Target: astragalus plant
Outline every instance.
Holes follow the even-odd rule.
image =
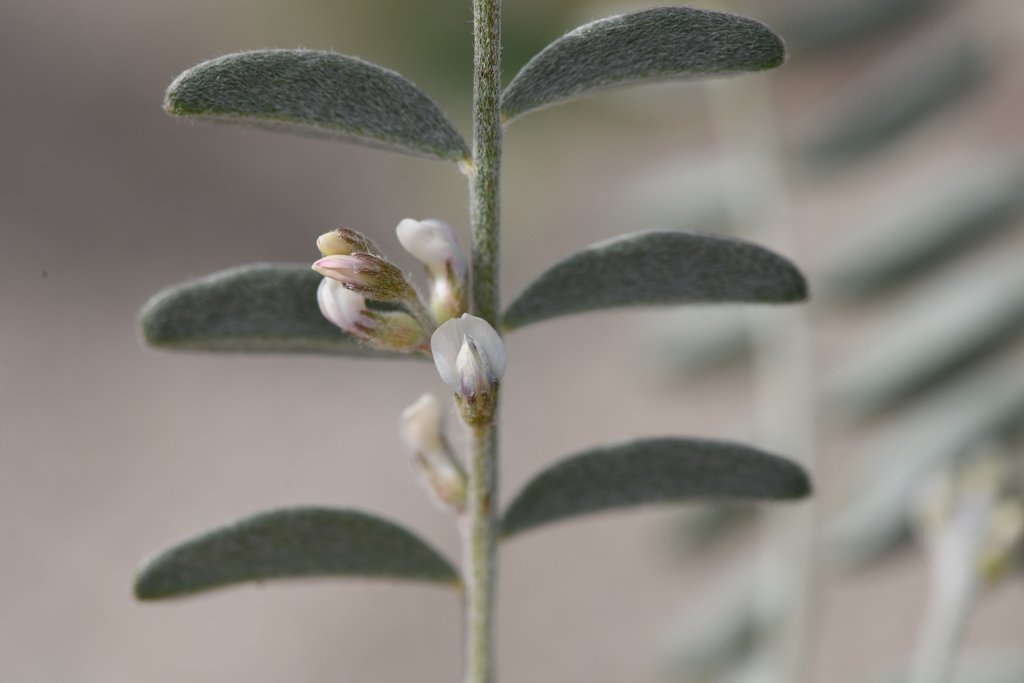
[[[504,308],[499,294],[500,178],[503,129],[518,116],[598,89],[650,79],[693,78],[773,68],[785,61],[784,43],[764,24],[734,15],[682,7],[648,9],[593,22],[565,34],[534,57],[503,90],[500,83],[500,1],[473,0],[473,135],[469,145],[431,98],[399,74],[351,56],[310,50],[268,50],[227,55],[186,70],[169,88],[165,106],[169,113],[340,138],[451,163],[468,178],[472,243],[468,255],[461,250],[452,228],[442,221],[406,219],[396,227],[400,244],[426,266],[426,288],[400,269],[362,232],[345,228],[325,233],[316,241],[322,256],[310,266],[252,264],[185,284],[156,295],[141,315],[146,340],[159,347],[228,351],[318,352],[366,358],[409,354],[433,360],[454,401],[463,434],[451,439],[443,430],[441,401],[427,393],[400,416],[401,434],[425,488],[460,528],[464,551],[458,568],[411,532],[371,514],[347,509],[305,508],[265,511],[168,549],[148,562],[137,577],[136,594],[143,599],[170,598],[247,580],[318,575],[361,575],[446,583],[460,595],[465,605],[465,681],[494,681],[493,629],[497,550],[503,540],[543,524],[578,515],[634,505],[714,498],[791,499],[809,494],[806,472],[787,460],[740,444],[669,436],[590,448],[551,465],[502,508],[498,488],[500,394],[507,358],[501,335],[537,321],[578,312],[616,307],[725,302],[795,302],[807,298],[802,274],[787,259],[742,240],[660,230],[632,233],[589,247],[551,266]],[[452,443],[466,443],[464,455]]]

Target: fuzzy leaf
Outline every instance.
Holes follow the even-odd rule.
[[[389,353],[370,348],[327,321],[319,311],[315,292],[322,277],[305,265],[253,264],[223,271],[164,290],[153,297],[145,306],[140,315],[143,337],[149,345],[167,349],[208,351],[329,353],[366,357],[410,357],[406,354]]]
[[[534,527],[571,517],[611,509],[656,503],[676,503],[697,500],[722,499],[793,499],[810,494],[810,482],[804,470],[793,462],[746,446],[727,442],[677,438],[658,438],[631,442],[593,449],[562,460],[539,474],[515,498],[506,511],[502,527],[503,535],[509,536]]]
[[[553,104],[591,91],[621,84],[654,79],[688,78],[767,69],[781,65],[785,60],[785,48],[781,39],[761,22],[730,14],[684,7],[659,7],[607,18],[581,26],[553,42],[538,54],[515,76],[502,95],[501,108],[504,119],[510,120],[528,111]]]
[[[504,327],[508,329],[566,314],[615,307],[715,302],[792,302],[807,298],[807,285],[800,271],[788,260],[762,247],[739,239],[666,231],[652,231],[623,236],[593,245],[553,266],[526,288],[504,313]]]
[[[164,108],[173,115],[208,118],[225,122],[238,122],[320,136],[335,137],[412,154],[459,162],[471,157],[467,145],[434,101],[401,75],[360,59],[330,52],[307,50],[264,50],[226,55],[200,64],[185,71],[168,87]]]
[[[135,582],[135,595],[142,600],[177,597],[241,582],[278,578],[325,576],[356,576],[414,580],[454,584],[459,580],[455,571],[443,557],[410,532],[388,521],[358,511],[310,507],[285,509],[261,513],[214,530],[162,552],[143,566]]]

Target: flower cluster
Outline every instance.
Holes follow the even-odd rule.
[[[496,412],[498,386],[506,366],[506,350],[498,332],[484,320],[466,313],[468,266],[453,229],[442,221],[403,219],[396,228],[398,240],[407,251],[425,265],[429,282],[429,295],[426,302],[408,276],[384,256],[380,248],[362,233],[343,227],[320,236],[316,242],[322,257],[313,264],[313,270],[324,276],[317,293],[320,310],[327,319],[346,332],[376,348],[409,353],[420,352],[431,356],[443,381],[453,390],[462,421],[475,430],[490,425]],[[428,393],[403,412],[400,423],[400,433],[424,486],[439,505],[460,514],[465,507],[466,472],[444,435],[440,403]],[[371,309],[366,301],[379,302]]]
[[[397,228],[399,240],[407,250],[425,264],[430,280],[429,310],[418,291],[401,269],[386,258],[378,246],[366,236],[354,230],[341,228],[320,236],[316,244],[322,255],[311,267],[325,277],[318,290],[318,302],[325,317],[346,332],[377,348],[402,352],[429,352],[429,338],[437,325],[465,312],[466,262],[452,227],[439,221],[404,219]],[[380,302],[381,306],[370,308],[366,301]]]

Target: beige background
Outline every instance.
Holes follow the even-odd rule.
[[[170,604],[142,605],[131,600],[132,573],[146,554],[226,520],[276,506],[313,503],[353,506],[403,522],[454,556],[458,545],[450,523],[418,492],[396,435],[396,415],[423,392],[444,389],[430,366],[420,363],[162,353],[141,348],[135,314],[152,293],[178,281],[253,260],[310,262],[316,235],[340,223],[367,231],[397,256],[393,227],[404,216],[443,218],[466,232],[464,181],[447,165],[354,147],[173,121],[160,111],[161,90],[180,70],[208,57],[244,48],[306,46],[358,54],[412,76],[454,113],[468,110],[467,94],[426,67],[414,50],[431,48],[396,0],[379,6],[401,27],[393,37],[361,30],[388,24],[369,14],[372,3],[133,2],[6,1],[0,9],[0,457],[0,674],[3,681],[452,681],[458,678],[459,608],[445,589],[354,580],[246,586]],[[665,547],[672,514],[656,509],[569,523],[516,539],[502,553],[499,638],[502,681],[655,681],[658,640],[686,606],[730,563],[750,562],[751,532],[698,558],[680,558]],[[751,387],[743,367],[675,389],[657,389],[640,351],[649,314],[616,312],[547,322],[512,335],[505,395],[503,489],[507,499],[536,469],[584,446],[655,433],[736,438],[750,421]],[[617,187],[651,163],[701,154],[712,139],[696,86],[660,86],[576,103],[522,120],[507,135],[503,285],[508,299],[549,263],[592,241],[652,224],[625,225]],[[900,560],[826,583],[814,628],[813,681],[851,683],[898,660],[910,649],[925,590],[920,557],[906,552]],[[940,156],[985,145],[1019,144],[1023,78],[1019,70],[1001,72],[979,104],[967,104],[921,129],[890,156],[886,171],[862,167],[797,204],[795,219],[808,270],[857,208]],[[889,43],[810,63],[795,61],[773,78],[786,132],[842,79]],[[1020,649],[1024,627],[1024,597],[1018,580],[986,596],[971,623],[970,643]],[[1009,34],[1024,28],[1017,2],[990,2],[978,16],[996,53],[1019,65]],[[821,501],[830,510],[851,470],[849,441],[830,441],[822,449]],[[853,320],[826,324],[815,334],[822,363],[832,363],[859,338]],[[542,44],[588,13],[545,26],[529,38]],[[508,2],[508,11],[527,33],[531,4]]]

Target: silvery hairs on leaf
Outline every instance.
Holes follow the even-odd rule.
[[[602,88],[644,80],[694,77],[760,70],[776,67],[785,62],[785,47],[780,37],[760,22],[731,14],[684,7],[660,7],[607,18],[584,25],[554,41],[527,63],[502,94],[501,111],[504,119],[510,120],[523,113]]]
[[[306,265],[274,264],[252,264],[223,271],[160,291],[146,304],[139,315],[144,342],[153,347],[181,350],[252,352],[330,353],[353,356],[389,358],[411,356],[371,349],[326,320],[317,306],[317,288],[322,278]]]
[[[724,499],[794,499],[809,495],[811,488],[809,479],[802,467],[788,460],[747,446],[727,442],[678,438],[656,438],[596,448],[562,460],[540,473],[517,495],[505,513],[502,525],[503,536],[510,536],[533,527],[584,514],[645,504]]]
[[[214,530],[162,552],[144,565],[136,579],[135,594],[139,599],[157,599],[177,597],[241,582],[277,578],[343,575],[414,580],[455,584],[458,580],[456,572],[446,560],[412,533],[388,521],[358,511],[309,507],[285,509],[261,513]]]
[[[780,303],[801,301],[807,298],[807,285],[801,273],[790,261],[758,245],[738,239],[669,231],[653,231],[622,236],[590,246],[551,267],[525,289],[504,312],[503,326],[510,329],[561,315],[592,310],[629,306],[724,302]]]
[[[317,136],[333,137],[422,156],[457,162],[470,158],[468,146],[434,101],[406,78],[392,71],[360,59],[330,52],[307,50],[264,50],[226,55],[197,65],[180,74],[169,87],[165,98],[165,108],[170,114],[284,129]]]

